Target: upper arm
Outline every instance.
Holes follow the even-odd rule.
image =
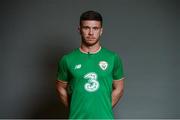
[[[113,74],[113,80],[121,80],[124,76],[123,67],[121,58],[116,54],[115,53],[114,60],[113,72],[112,76]]]
[[[57,79],[58,80],[61,82],[66,83],[67,83],[69,78],[68,79],[69,75],[67,61],[67,60],[66,56],[63,56],[58,63]]]
[[[124,89],[124,79],[126,78],[123,78],[119,80],[113,80],[113,89],[115,89],[120,90],[120,91]]]
[[[68,86],[68,82],[65,82],[61,80],[56,80],[56,88],[58,91],[67,90]]]

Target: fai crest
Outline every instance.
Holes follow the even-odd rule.
[[[108,63],[105,61],[101,61],[100,60],[99,65],[102,70],[106,70],[108,66]]]

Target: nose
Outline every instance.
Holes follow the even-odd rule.
[[[89,29],[89,35],[92,35],[93,33],[93,29]]]

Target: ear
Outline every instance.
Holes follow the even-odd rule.
[[[78,31],[81,35],[81,29],[79,25],[78,27]]]
[[[101,36],[103,32],[103,28],[101,28],[100,35]]]

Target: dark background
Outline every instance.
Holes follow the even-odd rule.
[[[55,89],[55,84],[57,67],[57,63],[60,57],[75,48],[79,47],[80,41],[79,34],[77,30],[80,14],[87,10],[96,10],[100,12],[104,19],[104,32],[101,41],[102,45],[107,48],[117,52],[121,57],[123,61],[126,78],[125,83],[125,91],[123,97],[114,109],[115,118],[151,118],[180,118],[180,98],[179,94],[180,88],[180,79],[179,75],[180,69],[180,57],[179,53],[180,47],[179,37],[180,19],[180,1],[176,0],[89,0],[1,0],[0,3],[0,118],[67,118],[67,112],[59,101]]]

